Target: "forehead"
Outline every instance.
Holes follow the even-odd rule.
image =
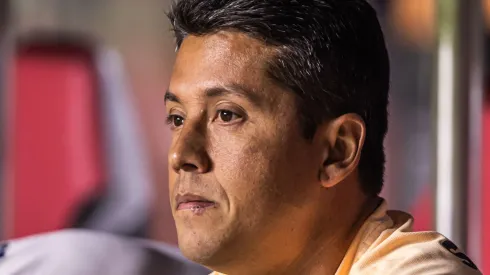
[[[272,56],[273,49],[264,45],[262,42],[239,33],[233,32],[218,32],[220,33],[202,36],[188,36],[183,42],[178,52],[171,79],[170,88],[173,92],[183,91],[198,88],[205,88],[218,85],[227,85],[236,83],[248,86],[252,88],[260,89],[270,81],[265,77],[266,67],[266,60]]]

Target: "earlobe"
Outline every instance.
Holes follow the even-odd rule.
[[[357,167],[361,156],[361,152],[364,142],[366,133],[365,124],[361,117],[356,114],[347,114],[328,122],[324,127],[320,127],[321,132],[317,133],[323,144],[324,158],[319,173],[319,179],[323,187],[330,188],[341,182],[351,174]]]

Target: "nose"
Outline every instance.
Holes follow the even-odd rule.
[[[169,164],[176,173],[180,173],[181,171],[195,173],[207,173],[210,169],[210,159],[206,149],[206,141],[205,134],[196,127],[184,127],[179,135],[173,143],[169,151]],[[187,126],[192,126],[188,124]]]

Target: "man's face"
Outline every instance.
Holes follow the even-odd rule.
[[[266,62],[273,53],[273,49],[265,47],[261,42],[240,34],[228,31],[200,37],[190,36],[185,39],[178,53],[166,99],[166,108],[173,134],[169,156],[170,186],[170,201],[177,228],[179,245],[185,256],[195,261],[211,267],[229,264],[234,260],[243,261],[253,253],[271,250],[277,245],[285,250],[274,252],[279,255],[289,249],[300,249],[308,237],[304,234],[312,225],[311,212],[318,210],[317,200],[321,187],[318,183],[318,174],[322,161],[318,145],[302,137],[295,102],[295,95],[275,84],[266,75]]]

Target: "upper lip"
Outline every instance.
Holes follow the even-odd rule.
[[[185,194],[178,194],[176,197],[176,206],[178,207],[180,204],[190,202],[214,202],[202,196],[197,195],[188,193]]]

